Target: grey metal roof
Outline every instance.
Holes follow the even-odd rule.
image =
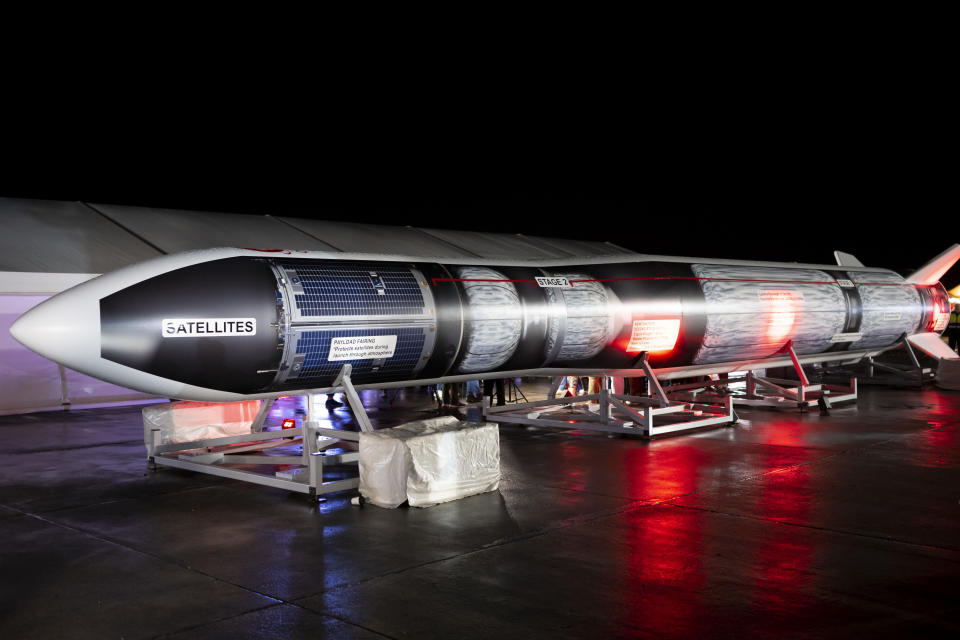
[[[213,247],[280,248],[405,255],[427,259],[460,258],[496,259],[597,257],[632,253],[611,243],[537,237],[506,233],[428,229],[406,226],[386,226],[340,221],[174,210],[85,203],[0,198],[0,271],[48,273],[102,273],[161,254]]]

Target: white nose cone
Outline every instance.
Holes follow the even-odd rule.
[[[40,355],[71,368],[83,371],[92,363],[99,360],[100,350],[99,300],[82,294],[77,295],[77,287],[53,297],[26,312],[14,322],[9,331],[17,341]]]

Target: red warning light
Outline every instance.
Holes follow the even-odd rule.
[[[282,429],[292,429],[296,427],[296,422],[294,418],[287,418],[282,421]]]
[[[802,301],[802,294],[796,291],[784,289],[768,289],[760,291],[760,299],[767,317],[766,339],[772,343],[778,343],[789,337],[796,322],[797,312]]]

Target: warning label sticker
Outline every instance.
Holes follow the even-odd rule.
[[[564,277],[536,277],[535,279],[538,285],[542,288],[571,288],[572,286],[569,280]]]
[[[834,334],[831,338],[831,343],[855,342],[862,339],[862,334],[857,332],[858,333],[840,333]]]
[[[393,357],[395,351],[397,339],[396,335],[378,336],[336,337],[331,339],[328,361],[360,360],[369,359],[384,359]]]
[[[783,311],[792,309],[795,303],[804,301],[803,292],[789,289],[762,289],[758,291],[759,300],[767,306],[772,306],[774,311]]]
[[[627,349],[628,352],[638,352],[645,351],[653,353],[673,350],[679,335],[680,319],[639,319],[633,321],[631,336]]]

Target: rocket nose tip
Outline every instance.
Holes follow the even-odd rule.
[[[12,337],[21,344],[33,350],[32,342],[33,342],[28,322],[25,320],[25,316],[30,313],[28,311],[13,322],[9,330]]]
[[[88,357],[87,350],[92,338],[97,338],[95,346],[99,346],[97,314],[90,311],[84,300],[77,300],[66,292],[50,298],[27,311],[14,321],[9,330],[12,337],[18,342],[32,351],[55,362],[76,368],[78,357]]]

